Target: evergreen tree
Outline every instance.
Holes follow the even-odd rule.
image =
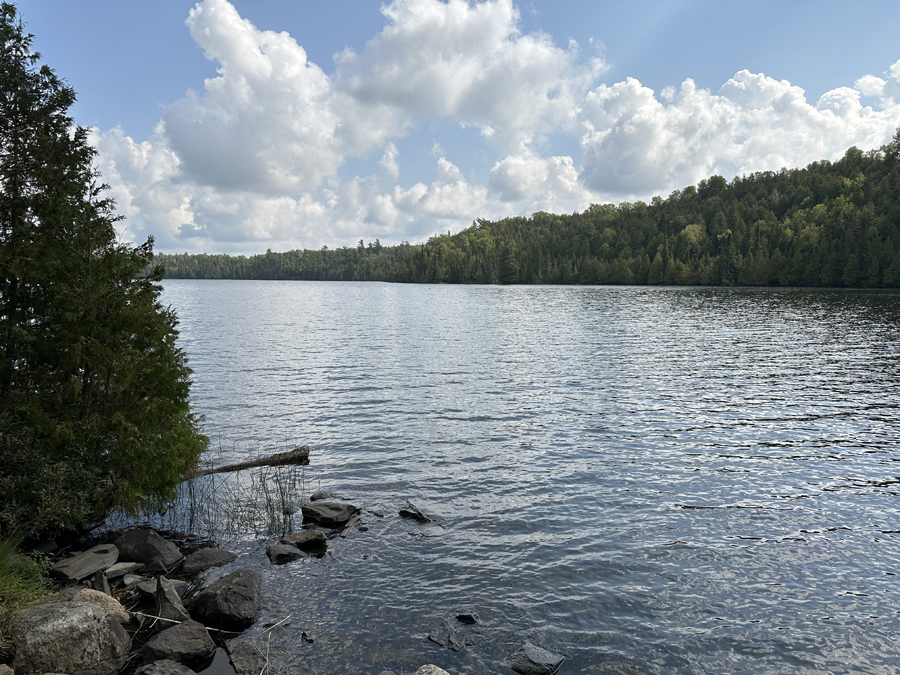
[[[75,126],[67,112],[76,96],[32,50],[32,36],[26,34],[13,4],[0,4],[0,496],[0,535],[15,529],[26,536],[75,526],[116,506],[138,508],[171,498],[181,475],[193,468],[207,444],[188,401],[190,381],[185,355],[177,346],[176,316],[158,302],[163,268],[152,266],[152,239],[137,247],[118,242],[112,201],[105,199],[92,164],[95,151],[87,142],[87,129]]]

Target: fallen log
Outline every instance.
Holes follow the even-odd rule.
[[[252,460],[205,469],[198,469],[187,477],[191,478],[219,473],[239,471],[250,468],[265,466],[304,465],[309,465],[309,454],[310,450],[308,446],[302,446],[290,451]]]

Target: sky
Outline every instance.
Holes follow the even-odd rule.
[[[894,0],[663,0],[536,0],[516,3],[511,0],[334,0],[225,0],[130,2],[115,0],[21,0],[16,4],[42,58],[79,94],[71,112],[77,124],[90,127],[99,170],[117,203],[123,239],[138,243],[153,235],[156,251],[246,254],[301,248],[355,246],[358,240],[421,243],[436,234],[461,231],[476,219],[580,211],[593,203],[649,201],[718,173],[726,178],[841,157],[850,145],[867,151],[889,142],[900,123],[900,4]]]

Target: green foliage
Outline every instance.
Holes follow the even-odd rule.
[[[112,201],[103,198],[92,164],[94,153],[84,128],[75,126],[67,111],[76,97],[47,66],[40,66],[13,5],[0,4],[0,353],[0,493],[0,532],[17,531],[26,536],[72,527],[113,507],[140,508],[171,498],[181,475],[194,466],[206,445],[188,401],[190,374],[184,354],[178,347],[175,315],[159,303],[161,268],[152,264],[152,239],[137,247],[117,241]]]
[[[5,654],[10,646],[7,639],[9,624],[20,609],[37,603],[49,593],[49,582],[44,574],[45,568],[41,561],[23,555],[18,550],[19,541],[12,539],[0,539],[0,655]]]
[[[169,278],[357,280],[433,283],[666,284],[900,287],[900,128],[891,142],[878,151],[864,152],[852,147],[839,162],[818,161],[803,169],[762,172],[728,181],[717,175],[647,204],[593,205],[583,213],[560,215],[539,212],[528,218],[507,218],[494,222],[479,220],[462,232],[433,237],[425,244],[388,247],[359,244],[356,248],[276,253],[248,257],[220,255],[160,255]]]

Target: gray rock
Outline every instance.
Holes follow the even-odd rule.
[[[85,675],[106,675],[117,672],[125,663],[130,646],[130,638],[120,624],[108,611],[90,602],[54,602],[21,611],[14,620],[9,631],[16,651],[12,668],[18,673],[79,673]]]
[[[327,528],[337,529],[343,525],[359,512],[358,508],[350,504],[345,504],[333,502],[317,502],[302,507],[303,522],[309,524],[317,524]]]
[[[139,571],[145,567],[144,563],[130,562],[117,562],[117,563],[106,569],[105,572],[107,579],[116,579],[135,572]]]
[[[194,671],[187,667],[177,662],[170,659],[162,659],[143,666],[136,671],[134,675],[194,675]]]
[[[268,663],[266,658],[255,645],[247,641],[235,643],[233,642],[228,645],[231,662],[233,666],[239,675],[258,675],[264,671]]]
[[[135,585],[135,587],[143,596],[155,599],[158,582],[157,583],[156,577],[148,580],[143,580]],[[177,579],[172,579],[171,582],[179,595],[183,595],[189,584],[185,581]]]
[[[189,555],[185,560],[182,566],[182,572],[189,574],[197,573],[215,567],[222,566],[235,560],[237,556],[233,553],[216,549],[201,549]]]
[[[103,570],[99,570],[93,574],[91,581],[91,585],[94,590],[98,591],[110,596],[112,595],[108,580]]]
[[[174,623],[189,621],[191,617],[184,606],[173,582],[165,577],[159,576],[157,580],[156,601],[156,616],[160,618],[158,630],[163,630],[169,627]]]
[[[192,615],[210,627],[228,630],[243,630],[254,623],[260,611],[261,576],[258,572],[246,569],[240,569],[219,579],[196,595],[189,608]]]
[[[335,497],[331,492],[325,490],[321,490],[313,493],[310,497],[310,501],[314,502],[321,501]]]
[[[289,545],[279,544],[268,546],[265,553],[273,564],[283,564],[300,558],[303,554],[297,547]]]
[[[13,669],[9,666],[5,664],[0,664],[0,675],[14,675],[14,673]]]
[[[451,649],[455,651],[460,651],[465,647],[466,641],[462,633],[454,626],[445,620],[442,620],[441,624],[430,632],[427,639],[440,645]]]
[[[392,671],[383,671],[379,674],[382,675],[397,675]]]
[[[139,528],[127,532],[115,542],[119,549],[120,558],[124,561],[142,562],[149,566],[155,564],[170,571],[183,557],[181,553],[175,545],[161,537],[155,530],[144,528]]]
[[[435,665],[431,664],[428,664],[421,667],[416,671],[415,675],[450,675],[448,672],[442,669]]]
[[[56,563],[51,569],[50,573],[55,578],[67,581],[76,581],[88,577],[99,570],[103,570],[115,564],[120,554],[119,549],[113,544],[100,544],[88,550]]]
[[[280,540],[281,544],[293,546],[304,550],[321,548],[327,544],[327,537],[324,531],[316,529],[289,534]]]
[[[508,660],[509,665],[513,670],[522,675],[549,675],[554,672],[565,659],[564,655],[540,647],[527,640]]]
[[[145,577],[133,574],[125,574],[122,578],[122,582],[125,587],[129,588],[146,581]]]
[[[113,618],[121,624],[130,623],[131,615],[115,598],[96,590],[77,586],[63,589],[54,595],[53,600],[56,602],[89,602],[100,607],[110,613]]]
[[[167,659],[176,661],[189,667],[200,665],[212,655],[215,649],[215,645],[205,627],[196,621],[189,621],[164,630],[153,637],[142,646],[138,653],[145,663]]]

